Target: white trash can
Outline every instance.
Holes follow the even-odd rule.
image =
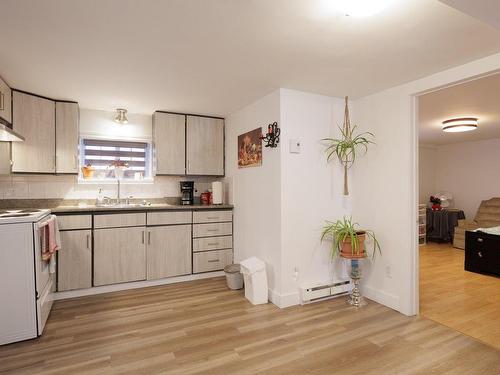
[[[245,292],[245,296],[253,305],[268,303],[268,290],[266,270],[266,266],[263,261],[255,257],[251,257],[240,262],[241,272],[244,278]]]

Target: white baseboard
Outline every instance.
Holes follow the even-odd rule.
[[[53,293],[53,300],[59,300],[87,296],[126,290],[148,287],[154,286],[171,284],[202,279],[217,277],[226,275],[223,271],[216,271],[207,273],[188,275],[169,278],[165,279],[144,281],[132,282],[95,287],[86,289],[58,292]]]
[[[397,296],[369,286],[362,286],[361,288],[362,294],[367,298],[374,301],[393,309],[400,312],[400,306],[399,297]]]
[[[269,290],[269,300],[275,305],[280,308],[284,308],[292,306],[297,305],[300,303],[299,292],[284,294],[280,294],[270,289]]]

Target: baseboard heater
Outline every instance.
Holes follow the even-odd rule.
[[[347,294],[353,289],[353,285],[351,280],[340,280],[332,283],[326,284],[317,284],[301,287],[300,290],[301,304],[306,304],[315,302],[331,298],[342,296]]]

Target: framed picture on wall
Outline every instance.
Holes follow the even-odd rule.
[[[260,166],[262,165],[262,139],[260,139],[262,132],[262,128],[258,128],[238,136],[238,168],[244,168]]]

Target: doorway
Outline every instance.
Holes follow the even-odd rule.
[[[416,127],[418,171],[417,184],[417,205],[418,269],[419,275],[417,289],[419,311],[421,315],[500,349],[500,304],[498,298],[500,294],[500,277],[464,270],[465,246],[465,233],[478,228],[500,226],[500,206],[497,215],[487,203],[498,197],[500,204],[500,174],[494,172],[500,164],[500,108],[497,94],[500,90],[500,74],[496,73],[421,94],[416,97]]]

